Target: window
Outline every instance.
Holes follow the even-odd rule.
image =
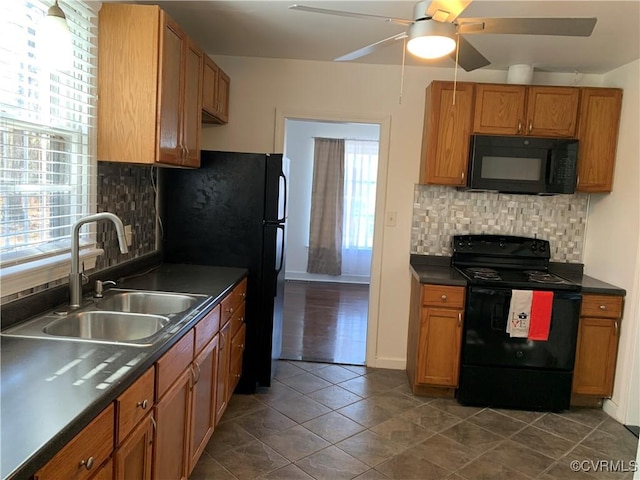
[[[344,192],[343,249],[364,249],[371,250],[373,243],[378,155],[378,141],[345,140],[345,167]]]
[[[38,35],[39,26],[53,1],[37,0],[0,2],[0,257],[2,268],[2,295],[8,295],[6,275],[23,272],[44,259],[65,255],[67,261],[72,224],[80,218],[95,211],[95,140],[97,49],[97,17],[93,9],[80,1],[60,2],[72,35],[73,49],[73,67],[67,72],[51,70],[44,64],[43,41]],[[84,234],[82,245],[93,245],[91,234]],[[53,280],[49,274],[45,282]]]

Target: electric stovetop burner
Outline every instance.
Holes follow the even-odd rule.
[[[567,280],[549,272],[533,270],[528,270],[523,272],[528,276],[528,280],[535,283],[556,284],[565,284],[569,283]]]

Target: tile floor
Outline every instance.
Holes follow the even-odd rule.
[[[570,462],[578,459],[586,468],[601,460],[613,461],[609,470],[628,467],[636,454],[637,438],[624,427],[598,409],[574,409],[560,414],[467,407],[461,406],[454,400],[412,396],[405,372],[344,365],[286,361],[281,361],[273,386],[254,395],[235,395],[190,479],[316,479],[320,480],[359,479],[510,479],[631,479],[634,473],[571,471]]]

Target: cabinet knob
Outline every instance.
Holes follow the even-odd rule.
[[[616,320],[614,323],[615,333],[616,338],[618,336],[619,328],[619,322]]]
[[[532,120],[529,121],[528,132],[531,133],[533,129],[533,125]]]
[[[148,401],[149,400],[145,399],[137,403],[136,406],[139,407],[140,407],[144,410],[146,410],[148,406]]]
[[[607,309],[607,306],[603,304],[599,306],[600,309],[604,311],[608,310]]]
[[[458,319],[457,326],[460,327],[462,326],[462,313],[459,312],[458,315]]]
[[[240,295],[243,299],[246,298],[246,292],[242,292]]]
[[[233,313],[233,307],[229,307],[227,310],[226,308],[226,312],[229,313]]]
[[[83,467],[89,470],[93,467],[94,463],[94,458],[92,457],[90,457],[86,460],[82,460],[79,465],[79,467]]]
[[[522,121],[518,121],[517,132],[517,133],[521,133],[522,129]]]
[[[244,344],[243,342],[242,344],[238,344],[238,348],[241,349],[243,349],[245,345]]]
[[[446,294],[442,294],[441,298],[442,302],[446,302],[447,300],[447,296]]]

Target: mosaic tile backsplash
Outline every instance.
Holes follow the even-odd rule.
[[[132,245],[129,249],[129,254],[120,254],[115,227],[109,222],[97,222],[97,243],[105,252],[97,259],[96,271],[134,259],[156,251],[156,227],[155,196],[152,182],[157,182],[157,169],[150,166],[145,166],[104,162],[98,162],[98,192],[97,196],[98,212],[106,211],[114,213],[122,220],[124,225],[132,225]]]
[[[411,242],[411,254],[451,256],[451,239],[454,234],[502,234],[532,237],[548,240],[551,246],[551,260],[558,262],[582,263],[585,232],[589,199],[589,194],[545,196],[500,194],[487,192],[460,191],[450,187],[423,185],[415,185]]]

